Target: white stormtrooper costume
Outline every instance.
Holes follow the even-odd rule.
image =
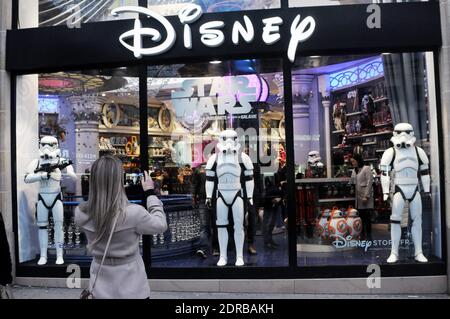
[[[57,255],[56,265],[64,264],[63,255],[63,247],[64,243],[63,226],[64,215],[60,182],[62,178],[61,169],[65,168],[68,176],[75,180],[76,175],[70,161],[66,159],[61,158],[61,153],[58,147],[58,141],[55,137],[45,136],[40,141],[40,158],[32,161],[28,167],[25,177],[25,183],[31,183],[40,182],[39,197],[37,205],[37,225],[39,229],[40,257],[38,264],[43,265],[47,263],[47,260],[49,213],[53,216],[54,223],[55,243]]]
[[[317,151],[312,151],[308,153],[308,168],[314,176],[315,177],[321,177],[322,174],[324,169],[324,165],[321,161],[320,153]]]
[[[321,161],[320,153],[317,151],[310,151],[308,155],[308,165],[311,166],[319,168],[323,168],[324,166],[324,165]]]
[[[213,195],[218,200],[216,204],[218,236],[220,252],[220,258],[217,264],[219,266],[225,266],[227,262],[228,227],[229,223],[228,217],[230,212],[232,213],[234,225],[234,237],[236,248],[236,266],[244,266],[243,254],[244,236],[244,202],[243,193],[250,205],[253,205],[252,199],[254,190],[253,169],[252,161],[248,155],[240,151],[240,147],[237,134],[234,130],[226,130],[220,133],[217,153],[212,155],[208,161],[206,167],[206,205],[210,208]],[[245,182],[245,189],[243,189],[241,182],[241,175],[243,174]],[[213,194],[214,189],[217,183],[217,191]]]
[[[409,201],[410,213],[412,224],[411,232],[415,248],[415,259],[420,262],[428,262],[427,258],[423,255],[422,248],[422,202],[420,194],[421,189],[426,193],[430,192],[429,160],[424,150],[414,146],[416,139],[414,136],[413,127],[407,123],[400,123],[395,126],[393,136],[391,140],[394,146],[386,150],[382,157],[380,165],[382,187],[385,201],[388,200],[391,190],[391,181],[390,174],[393,170],[393,186],[394,188],[392,202],[391,229],[391,238],[392,244],[391,253],[387,261],[389,263],[394,263],[398,261],[399,251],[399,245],[401,237],[401,226],[402,214],[405,202]]]

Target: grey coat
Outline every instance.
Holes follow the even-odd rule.
[[[360,170],[357,175],[355,171],[353,171],[351,179],[351,183],[355,185],[356,205],[355,209],[374,209],[373,184],[373,176],[371,170],[369,166],[365,165]],[[369,199],[364,203],[364,198]]]
[[[111,241],[106,260],[93,292],[94,298],[99,299],[144,299],[150,297],[150,291],[143,261],[139,251],[140,234],[156,234],[164,232],[167,228],[166,218],[161,201],[155,196],[149,196],[147,199],[147,205],[148,211],[140,205],[131,204],[127,206],[124,220],[119,219]],[[75,211],[75,221],[85,233],[88,241],[87,250],[93,257],[90,270],[90,289],[92,289],[92,285],[99,267],[109,235],[105,235],[95,246],[90,246],[97,236],[94,227],[87,214],[77,208]]]

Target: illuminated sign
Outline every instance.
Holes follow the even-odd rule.
[[[126,48],[134,53],[135,58],[159,55],[170,50],[174,45],[176,41],[177,35],[174,27],[167,18],[147,8],[134,6],[124,6],[112,10],[112,15],[116,16],[122,13],[138,13],[154,19],[159,23],[164,30],[164,32],[154,28],[144,28],[139,16],[135,20],[133,29],[122,34],[119,39],[121,44]],[[294,19],[290,28],[290,39],[287,54],[290,61],[294,62],[296,53],[299,44],[308,40],[314,33],[316,26],[315,18],[308,16],[302,19],[300,13]],[[183,26],[183,47],[188,50],[193,49],[192,30],[190,25],[200,19],[203,13],[201,7],[195,4],[188,4],[179,11],[178,16],[179,21]],[[200,40],[205,47],[216,48],[224,44],[225,36],[223,30],[225,26],[225,22],[220,20],[202,23],[199,28]],[[250,44],[254,41],[256,30],[252,21],[246,14],[242,18],[244,23],[237,21],[233,22],[231,38],[233,45],[238,45],[243,41]],[[257,30],[261,33],[263,42],[269,46],[275,45],[281,38],[280,27],[284,22],[281,17],[277,16],[262,19],[263,26],[262,30]],[[147,37],[153,42],[159,44],[152,47],[143,47],[143,37]],[[132,45],[126,41],[132,39]],[[165,33],[165,40],[162,39]]]

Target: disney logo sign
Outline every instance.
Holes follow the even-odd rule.
[[[332,235],[335,239],[331,244],[336,248],[364,248],[365,252],[371,247],[390,247],[392,243],[391,240],[357,240],[350,236],[345,237],[338,235]],[[409,239],[402,239],[400,244],[403,246],[406,246],[410,244]]]
[[[144,28],[139,16],[135,20],[133,29],[122,34],[119,39],[121,44],[126,48],[134,53],[134,57],[150,56],[159,55],[166,52],[172,48],[176,41],[177,35],[174,27],[167,18],[147,8],[134,6],[124,6],[112,10],[112,15],[116,16],[122,13],[138,13],[154,19],[159,22],[164,29],[167,35],[165,40],[161,42],[162,38],[161,32],[154,28]],[[303,19],[299,13],[294,19],[291,25],[290,30],[291,37],[289,43],[287,54],[290,61],[294,62],[297,50],[299,44],[308,40],[314,33],[316,26],[316,21],[312,16],[308,16]],[[226,22],[217,20],[206,22],[199,26],[200,39],[203,45],[212,48],[220,47],[225,41],[225,35],[223,31]],[[195,4],[188,4],[179,11],[178,18],[183,27],[183,46],[189,50],[193,49],[191,24],[197,21],[203,14],[201,7]],[[255,30],[253,22],[247,15],[243,15],[243,22],[237,21],[233,22],[231,38],[233,45],[238,45],[243,41],[247,43],[253,43],[255,36]],[[262,19],[262,41],[267,45],[273,45],[281,39],[280,27],[284,22],[281,17],[277,16]],[[143,37],[149,37],[152,42],[160,44],[152,47],[143,47]],[[127,43],[127,40],[132,39],[132,44]]]

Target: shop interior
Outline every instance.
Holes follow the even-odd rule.
[[[73,220],[74,209],[89,194],[89,168],[99,156],[112,153],[122,160],[125,173],[126,189],[130,201],[140,202],[141,157],[148,152],[148,166],[167,214],[169,228],[165,233],[151,236],[152,267],[214,267],[218,259],[214,212],[201,213],[199,206],[205,199],[198,182],[210,155],[214,153],[219,133],[226,129],[234,129],[238,134],[242,150],[252,158],[255,178],[254,211],[247,210],[245,219],[246,241],[244,251],[247,267],[288,267],[288,209],[295,209],[297,238],[297,266],[309,266],[384,263],[390,251],[390,204],[382,199],[379,164],[384,151],[389,148],[394,125],[405,120],[414,126],[418,145],[426,150],[431,162],[433,196],[423,203],[423,248],[429,259],[440,258],[439,176],[437,144],[432,142],[436,134],[435,107],[429,100],[431,78],[424,53],[408,54],[392,55],[342,56],[301,58],[292,69],[293,132],[296,201],[293,206],[288,203],[285,115],[283,74],[280,60],[239,60],[157,66],[149,66],[147,70],[147,113],[148,137],[144,144],[140,136],[139,87],[138,70],[131,68],[51,73],[23,77],[29,90],[28,96],[19,94],[17,132],[23,143],[18,149],[18,162],[19,246],[20,263],[36,263],[38,247],[37,228],[34,221],[37,186],[22,183],[27,163],[38,155],[38,139],[49,134],[58,138],[62,156],[71,160],[78,180],[62,179],[64,210],[64,252],[66,261],[89,261],[85,238]],[[362,217],[357,206],[352,161],[356,153],[373,174],[371,197],[374,205]],[[410,220],[405,208],[401,254],[401,262],[410,262],[413,247],[410,238]],[[49,256],[55,253],[50,216],[49,239]],[[401,81],[413,69],[416,83]],[[230,235],[229,251],[233,255],[234,246]],[[331,234],[338,234],[346,240],[337,241]],[[410,111],[404,110],[406,104],[415,106]],[[197,253],[203,249],[205,256]]]
[[[237,61],[214,61],[203,63],[160,66],[149,66],[147,82],[148,100],[147,111],[148,127],[147,150],[143,149],[140,134],[139,85],[137,70],[130,68],[39,74],[31,83],[38,86],[38,133],[33,133],[36,140],[48,135],[58,137],[62,157],[71,159],[78,180],[63,179],[65,260],[89,260],[85,238],[73,220],[74,208],[89,195],[89,168],[100,155],[112,154],[122,159],[125,176],[125,188],[130,201],[139,204],[142,194],[140,183],[142,175],[140,167],[143,152],[148,152],[148,166],[167,214],[169,229],[163,234],[151,236],[152,267],[208,267],[216,264],[217,245],[213,211],[208,211],[206,217],[200,215],[198,207],[206,201],[199,185],[194,182],[204,171],[204,165],[215,149],[220,132],[226,129],[234,129],[239,134],[242,151],[251,156],[255,166],[255,201],[258,209],[246,218],[247,240],[245,250],[248,266],[288,266],[286,217],[279,216],[269,227],[274,239],[263,240],[267,216],[264,217],[262,193],[265,179],[274,184],[286,162],[284,122],[283,79],[280,60],[241,60]],[[36,226],[33,222],[34,207],[25,201],[21,201],[20,236],[22,262],[35,263],[37,249]],[[32,202],[36,191],[36,185],[20,184],[21,193]],[[50,216],[49,239],[49,257],[55,254],[53,222]],[[177,98],[177,92],[185,93],[189,84],[194,89],[188,98]],[[38,155],[27,148],[27,160]],[[207,246],[199,238],[208,231]],[[233,250],[233,236],[230,236],[229,249]],[[200,248],[205,251],[206,256],[197,256]],[[266,245],[269,241],[277,246]]]
[[[298,68],[292,71],[296,189],[297,262],[299,266],[385,263],[390,253],[391,241],[390,223],[391,211],[391,201],[384,201],[381,181],[380,162],[383,155],[392,145],[391,139],[396,124],[406,122],[412,124],[417,141],[416,145],[424,149],[431,161],[433,189],[439,185],[439,170],[437,161],[438,148],[434,139],[436,132],[434,107],[429,88],[434,86],[433,77],[427,68],[430,64],[422,53],[387,54],[363,56],[308,57],[298,62]],[[440,218],[435,212],[439,204],[439,194],[434,193],[431,197],[422,197],[423,209],[422,220],[423,248],[427,256],[440,256],[436,235],[440,233]],[[414,247],[411,235],[411,216],[406,204],[402,216],[402,234],[400,248],[400,261],[409,262],[414,258]],[[371,171],[367,202],[363,203],[357,194],[358,185],[354,161],[359,158],[362,166]]]

